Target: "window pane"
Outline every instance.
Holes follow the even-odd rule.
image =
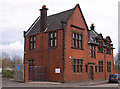
[[[90,46],[91,51],[92,50],[92,46]]]
[[[88,72],[88,65],[85,65],[85,72]]]
[[[53,45],[53,40],[51,38],[50,43],[51,48]]]
[[[78,34],[76,34],[76,39],[78,39]]]
[[[82,72],[82,65],[80,65],[80,72]]]
[[[33,44],[34,46],[33,46],[35,50],[35,41]]]
[[[32,37],[30,37],[30,41],[32,41]]]
[[[79,72],[79,65],[77,65],[77,72]]]
[[[95,50],[95,46],[93,46],[93,50]]]
[[[57,36],[57,32],[54,33],[54,38],[58,37]]]
[[[36,40],[36,36],[34,36],[33,38],[34,42]]]
[[[95,66],[95,72],[97,72],[97,66]]]
[[[80,65],[82,65],[82,60],[80,60]]]
[[[55,39],[55,46],[57,46],[57,39]]]
[[[53,33],[50,33],[50,38],[53,38]]]
[[[77,59],[77,64],[79,64],[79,59]]]
[[[95,59],[96,55],[95,51],[94,50],[94,54],[93,52],[94,56]]]
[[[79,40],[83,39],[82,38],[80,33],[79,36]]]
[[[73,40],[73,47],[75,47],[75,40]]]
[[[73,60],[73,64],[74,66],[76,62],[74,58]]]
[[[73,67],[73,72],[75,72],[75,68],[76,69],[74,64]]]
[[[100,65],[100,60],[98,64]]]
[[[73,33],[73,38],[75,38],[75,33]]]
[[[30,43],[30,49],[32,49],[33,45],[32,47],[32,43]]]
[[[103,61],[101,61],[101,65],[103,65]]]
[[[83,42],[79,41],[79,48],[82,48],[82,43]]]
[[[78,46],[77,40],[76,39],[76,49]]]

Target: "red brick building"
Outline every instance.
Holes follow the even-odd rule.
[[[93,79],[91,80],[103,79],[107,79],[109,75],[113,73],[113,44],[111,44],[111,40],[109,36],[105,38],[103,38],[102,34],[98,34],[95,30],[95,27],[93,23],[90,28],[90,30],[87,25],[79,4],[77,4],[74,8],[63,12],[48,16],[47,15],[47,10],[48,10],[45,5],[40,10],[40,15],[26,32],[24,32],[25,44],[24,54],[25,74],[25,82],[28,82],[28,80],[40,80],[57,81],[61,82],[74,81],[88,80]]]

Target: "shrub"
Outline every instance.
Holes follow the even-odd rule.
[[[13,73],[15,72],[6,70],[5,72],[4,70],[3,74],[2,72],[3,76],[11,78],[13,78]]]

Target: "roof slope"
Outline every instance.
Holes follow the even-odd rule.
[[[62,21],[63,21],[67,22],[73,13],[75,8],[68,10],[57,14],[51,15],[47,17],[48,22],[47,27],[48,29],[46,30],[50,30],[62,28],[61,20]],[[28,30],[26,33],[26,35],[35,34],[40,32],[40,17],[38,17]]]

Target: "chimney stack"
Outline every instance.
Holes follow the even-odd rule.
[[[42,9],[40,9],[41,14],[39,15],[41,15],[40,18],[40,32],[44,31],[46,29],[47,25],[47,13],[48,7],[47,9],[45,4],[44,6],[43,4]]]
[[[90,26],[91,30],[95,31],[94,30],[95,26],[93,25],[95,24],[91,24],[91,28]]]

